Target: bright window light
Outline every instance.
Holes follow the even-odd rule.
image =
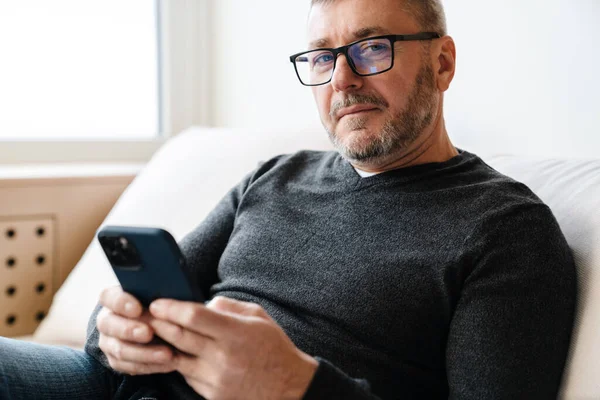
[[[147,139],[157,136],[159,132],[158,32],[155,0],[0,0],[0,140],[50,140]]]

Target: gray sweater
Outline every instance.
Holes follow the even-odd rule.
[[[567,244],[551,211],[524,185],[498,173],[473,154],[463,151],[449,161],[400,169],[361,179],[349,163],[335,152],[305,152],[274,158],[260,166],[227,194],[207,218],[180,243],[196,283],[208,297],[219,295],[261,304],[300,349],[318,359],[320,365],[304,399],[555,399],[570,342],[576,295],[575,267]],[[150,381],[168,398],[197,398],[175,373]],[[87,351],[109,367],[98,347],[93,314]]]

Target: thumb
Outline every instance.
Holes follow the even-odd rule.
[[[252,317],[258,317],[264,319],[271,319],[263,308],[257,304],[233,299],[221,296],[216,296],[205,306],[208,308],[220,312]]]

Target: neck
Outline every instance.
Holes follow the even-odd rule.
[[[432,128],[426,131],[408,148],[402,149],[383,160],[377,160],[365,163],[355,162],[350,163],[355,167],[366,172],[375,173],[381,173],[391,170],[429,163],[444,162],[458,155],[458,152],[451,142],[446,129],[442,113],[440,112]]]

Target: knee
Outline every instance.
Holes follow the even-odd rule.
[[[10,359],[10,353],[11,355],[10,347],[13,340],[3,337],[0,336],[0,373],[2,372],[2,368],[5,362]]]
[[[13,364],[18,350],[19,341],[3,337],[0,337],[0,377],[5,378],[7,373],[11,368],[11,364]]]

